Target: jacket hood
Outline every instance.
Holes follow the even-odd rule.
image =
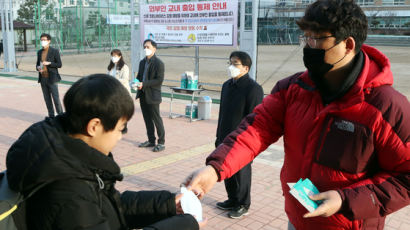
[[[349,107],[353,105],[361,102],[364,100],[365,94],[372,92],[372,89],[383,85],[393,85],[393,77],[390,66],[390,62],[386,56],[378,50],[376,48],[363,44],[361,51],[363,52],[364,58],[364,63],[361,71],[354,84],[351,88],[337,103],[342,107]],[[307,70],[299,77],[314,89],[314,83],[310,78]]]
[[[6,160],[8,181],[11,188],[16,191],[25,192],[29,191],[41,184],[48,183],[59,180],[74,178],[82,178],[92,180],[96,179],[96,172],[104,179],[113,179],[118,180],[122,179],[119,166],[114,161],[111,154],[107,156],[95,149],[89,146],[81,140],[72,138],[67,134],[64,128],[64,115],[52,119],[48,118],[29,127],[9,149]]]
[[[389,59],[381,52],[375,48],[364,44],[362,47],[362,50],[365,55],[365,62],[361,76],[362,74],[368,75],[362,79],[363,83],[363,88],[371,88],[378,87],[384,85],[393,85],[393,75],[391,71],[391,67]]]

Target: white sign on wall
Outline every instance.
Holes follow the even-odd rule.
[[[129,15],[120,15],[108,14],[107,17],[107,24],[120,25],[130,25],[131,23],[131,16]],[[135,16],[135,24],[139,24],[139,17],[137,16]]]
[[[224,1],[194,2],[187,3],[169,4],[158,4],[140,5],[141,42],[149,38],[160,44],[187,45],[208,45],[237,46],[237,26],[238,4],[238,0]]]

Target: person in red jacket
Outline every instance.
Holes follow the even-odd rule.
[[[388,58],[378,50],[363,43],[367,35],[367,19],[361,8],[352,0],[318,0],[307,8],[304,15],[297,23],[303,33],[300,40],[304,45],[303,60],[307,70],[279,81],[268,96],[241,123],[206,160],[207,166],[192,173],[183,183],[200,193],[200,198],[211,189],[216,182],[230,177],[250,162],[270,145],[283,136],[285,155],[280,177],[285,201],[285,210],[289,219],[289,229],[384,229],[385,216],[410,204],[410,105],[408,99],[393,88],[393,78]],[[320,192],[310,199],[323,201],[318,208],[309,213],[289,192],[288,183],[295,183],[301,178],[309,178]]]

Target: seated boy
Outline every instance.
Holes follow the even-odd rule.
[[[154,229],[199,229],[199,225],[193,216],[182,213],[179,202],[181,195],[176,196],[168,191],[147,191],[133,192],[127,191],[121,194],[114,187],[115,183],[123,178],[119,167],[113,158],[111,151],[127,129],[127,121],[131,119],[134,112],[134,105],[129,93],[119,81],[105,74],[96,74],[81,79],[72,85],[64,97],[65,114],[36,123],[29,127],[11,147],[8,152],[6,161],[9,186],[16,191],[27,194],[40,185],[45,185],[26,201],[26,219],[28,229],[82,229],[115,230],[135,228]]]

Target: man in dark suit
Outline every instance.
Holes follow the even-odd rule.
[[[50,47],[51,35],[43,33],[40,37],[42,49],[39,50],[37,54],[37,59],[36,68],[39,73],[38,81],[41,85],[42,90],[44,98],[47,108],[49,117],[54,117],[55,115],[52,101],[53,101],[57,114],[62,114],[63,112],[59,96],[58,88],[57,84],[61,79],[61,78],[57,69],[62,67],[62,64],[59,52],[57,49]]]
[[[137,78],[140,82],[137,93],[136,99],[140,98],[140,104],[147,131],[148,140],[140,144],[139,147],[154,147],[152,151],[156,152],[163,151],[165,148],[165,132],[162,119],[160,115],[159,105],[162,101],[161,92],[161,88],[164,77],[164,64],[155,54],[157,47],[157,43],[150,39],[144,40],[144,50],[146,57],[140,61]],[[158,138],[158,144],[155,146],[155,129],[156,127]]]

